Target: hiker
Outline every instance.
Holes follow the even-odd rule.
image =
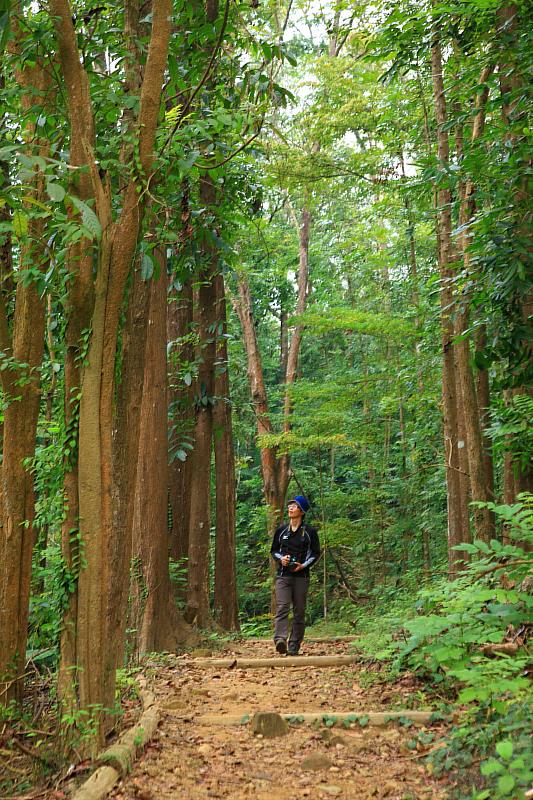
[[[275,532],[270,552],[277,565],[277,572],[275,581],[276,609],[274,639],[277,653],[297,656],[304,636],[306,600],[310,577],[309,572],[310,568],[320,557],[320,545],[316,529],[304,523],[305,515],[310,507],[307,499],[303,495],[298,495],[288,502],[288,511],[289,523],[279,526]],[[291,605],[293,609],[293,620],[290,637],[287,646],[288,632],[288,617]]]

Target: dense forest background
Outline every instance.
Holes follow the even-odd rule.
[[[481,751],[485,766],[476,797],[523,797],[530,780],[526,754],[532,507],[531,432],[530,128],[531,26],[528,4],[481,0],[442,3],[380,2],[183,2],[126,0],[117,4],[4,0],[0,4],[0,169],[0,354],[2,449],[0,493],[0,701],[5,717],[23,726],[33,673],[49,675],[61,737],[82,752],[95,753],[115,724],[116,676],[143,653],[174,650],[211,636],[270,634],[270,538],[290,496],[306,494],[323,549],[307,610],[317,631],[359,634],[361,650],[426,678],[447,703],[459,698],[471,711],[471,726],[453,732],[446,768],[469,767]]]

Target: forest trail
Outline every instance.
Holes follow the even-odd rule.
[[[115,787],[111,797],[117,800],[134,800],[228,798],[235,800],[294,800],[336,797],[351,800],[386,798],[393,800],[444,799],[447,783],[430,775],[420,758],[439,739],[439,725],[428,728],[389,724],[385,727],[360,726],[357,722],[349,728],[291,724],[288,735],[270,739],[254,736],[250,724],[224,726],[202,722],[205,716],[251,715],[260,710],[295,714],[315,711],[320,713],[390,711],[416,708],[416,686],[408,675],[395,684],[378,684],[368,666],[357,663],[335,667],[280,667],[261,669],[233,669],[195,665],[190,656],[169,657],[164,666],[147,666],[162,714],[159,731],[129,775]],[[271,640],[232,643],[223,651],[213,656],[259,658],[275,655]],[[351,645],[345,641],[306,642],[302,651],[306,655],[348,655]]]

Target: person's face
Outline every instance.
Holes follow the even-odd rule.
[[[302,518],[303,514],[301,509],[296,502],[292,502],[288,504],[288,515],[290,520],[297,520]]]

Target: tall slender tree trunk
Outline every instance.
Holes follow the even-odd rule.
[[[218,251],[209,238],[206,230],[203,246],[204,265],[200,274],[196,306],[196,319],[199,341],[197,359],[199,364],[195,398],[196,416],[192,462],[191,507],[190,516],[188,567],[188,582],[186,620],[200,627],[207,627],[210,622],[210,603],[209,580],[211,512],[211,462],[213,423],[214,379],[216,352],[216,293],[215,284],[218,261]],[[214,209],[216,202],[216,188],[210,176],[205,173],[201,179],[200,190],[201,202],[207,208]]]
[[[494,498],[494,467],[491,443],[490,438],[487,433],[490,421],[489,413],[490,409],[490,383],[488,370],[484,368],[478,368],[476,375],[476,393],[482,434],[483,450],[483,459],[485,478],[485,483],[490,498]],[[483,324],[478,330],[476,334],[475,345],[475,351],[478,353],[484,352],[487,345],[487,338],[485,326]]]
[[[142,572],[143,592],[143,608],[138,633],[140,652],[175,650],[182,626],[174,602],[169,573],[169,538],[167,524],[168,483],[166,479],[168,460],[167,382],[166,333],[167,293],[166,260],[162,252],[158,250],[159,277],[150,281],[150,301],[140,431],[133,534],[134,554]]]
[[[441,182],[437,191],[437,206],[438,256],[441,284],[440,290],[443,369],[442,386],[445,468],[446,474],[448,516],[448,557],[450,574],[454,574],[459,566],[458,561],[466,558],[466,553],[455,551],[454,547],[470,540],[467,520],[463,519],[461,503],[460,466],[458,452],[458,390],[455,373],[452,317],[454,305],[453,280],[453,259],[451,233],[452,228],[451,211],[451,190]],[[437,126],[438,160],[443,167],[449,164],[450,156],[448,134],[446,128],[447,118],[446,101],[443,79],[439,25],[435,25],[431,49],[431,59],[434,103]]]
[[[269,413],[268,400],[264,378],[261,354],[259,348],[253,313],[252,299],[247,277],[240,273],[238,281],[239,296],[235,303],[235,309],[240,319],[247,358],[247,367],[250,389],[256,420],[258,436],[274,432]],[[282,517],[284,500],[289,478],[281,470],[276,447],[260,447],[261,468],[264,497],[269,510],[268,535],[272,534]],[[286,461],[280,461],[283,468]]]
[[[170,417],[172,432],[170,439],[171,449],[169,467],[169,500],[171,517],[170,536],[170,556],[183,570],[186,566],[188,557],[193,457],[191,451],[187,448],[183,450],[185,460],[177,456],[175,451],[179,450],[183,441],[189,444],[192,436],[195,416],[192,377],[194,350],[191,339],[193,315],[193,299],[192,282],[188,280],[178,293],[174,288],[170,292],[170,301],[167,307],[167,339],[169,343],[175,342],[170,349],[169,383]],[[183,602],[186,598],[186,585],[174,586],[175,593]],[[190,366],[191,372],[186,373],[189,377],[186,384],[180,376],[185,364]]]
[[[120,383],[117,392],[117,410],[115,426],[113,505],[115,528],[114,573],[124,576],[123,580],[113,582],[110,587],[109,606],[110,629],[113,633],[113,649],[115,653],[115,668],[123,667],[126,641],[126,609],[128,605],[130,582],[125,576],[130,576],[130,568],[132,557],[135,503],[139,478],[142,427],[141,423],[142,407],[148,343],[150,304],[152,284],[142,279],[138,258],[132,277],[125,323],[122,332],[122,363]]]
[[[215,382],[215,404],[213,412],[215,461],[216,514],[215,574],[214,585],[214,608],[217,621],[225,630],[239,630],[237,589],[235,510],[236,506],[235,463],[233,442],[232,415],[228,367],[226,298],[223,274],[218,274],[215,279],[218,327]]]
[[[0,533],[2,537],[0,575],[0,670],[1,704],[15,698],[19,703],[22,699],[28,625],[32,553],[35,539],[34,520],[35,502],[31,462],[34,455],[40,398],[40,378],[38,368],[42,360],[45,326],[45,308],[35,283],[24,286],[21,280],[17,286],[12,349],[2,348],[5,355],[12,353],[14,361],[28,366],[2,370],[2,386],[6,405],[4,412],[1,480],[2,512]],[[35,230],[35,245],[31,254],[33,265],[38,264],[43,270],[46,257],[44,251],[37,256],[36,251],[45,233]],[[22,261],[23,265],[29,254],[27,251]]]
[[[286,311],[282,305],[280,312],[280,374],[283,380],[287,373],[287,365],[289,345],[288,326],[288,316]]]
[[[465,290],[457,299],[454,329],[456,338],[454,346],[457,362],[458,387],[461,400],[462,417],[468,462],[469,483],[472,500],[476,503],[488,503],[492,498],[486,480],[486,472],[480,414],[475,388],[470,341],[467,335],[470,322],[470,293]],[[471,278],[471,270],[469,244],[471,238],[469,228],[472,224],[475,210],[475,190],[472,180],[467,180],[461,188],[459,223],[461,231],[459,238],[459,251],[463,259],[463,271],[465,278]],[[476,111],[471,136],[471,144],[475,144],[483,134],[485,117],[485,107],[488,96],[487,82],[494,68],[492,64],[485,68],[480,76],[479,84],[484,88],[476,97]],[[494,537],[495,531],[494,517],[487,507],[474,506],[473,515],[476,538],[488,543]]]
[[[11,699],[22,700],[28,627],[32,554],[35,538],[34,520],[35,502],[31,462],[34,457],[41,388],[39,368],[43,357],[45,332],[45,300],[34,281],[26,284],[21,277],[22,270],[35,269],[45,273],[49,263],[43,218],[29,219],[27,232],[19,240],[19,276],[16,284],[5,272],[12,263],[11,240],[6,241],[1,268],[0,305],[0,350],[5,361],[0,372],[4,406],[2,460],[0,468],[0,627],[0,704],[9,703]],[[50,78],[39,58],[36,65],[26,66],[16,72],[16,79],[23,92],[23,109],[26,114],[35,104],[45,109],[50,101]],[[25,35],[20,25],[23,14],[22,6],[15,2],[12,15],[14,40],[11,48],[15,55],[23,48]],[[26,133],[41,157],[50,156],[50,143],[40,139],[36,127],[28,119]],[[37,174],[28,195],[38,203],[44,200],[44,178]],[[14,318],[9,317],[5,294],[8,289],[15,290]]]
[[[459,371],[457,350],[454,344],[454,369],[456,381],[457,428],[457,452],[458,474],[459,493],[458,502],[460,506],[460,514],[462,522],[462,529],[470,531],[470,514],[471,490],[469,468],[467,436],[467,432],[465,423],[464,402],[460,382],[458,377]]]

